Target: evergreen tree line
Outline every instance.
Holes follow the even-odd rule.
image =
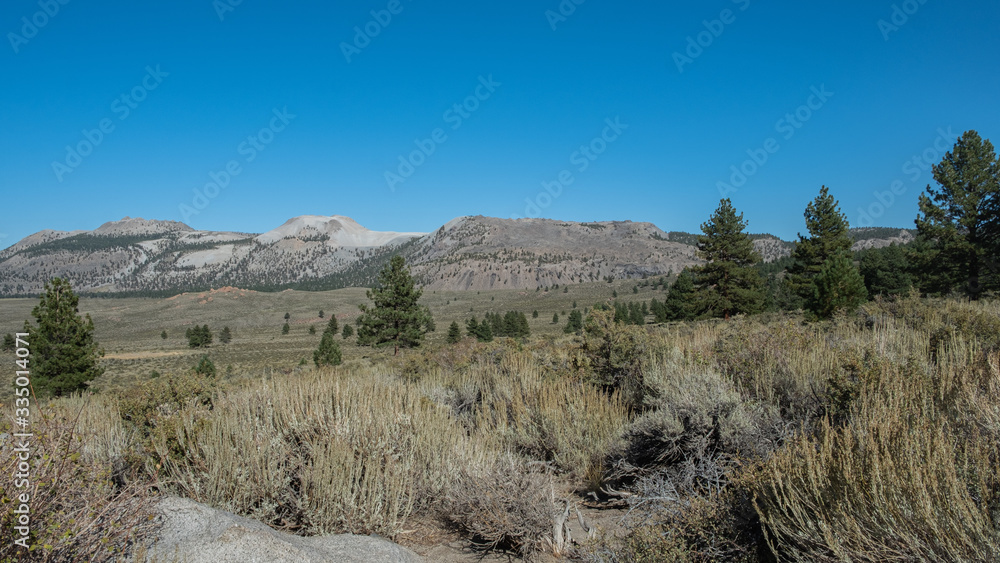
[[[467,321],[467,335],[473,337],[482,342],[489,342],[495,337],[524,338],[530,336],[530,328],[525,313],[516,311],[509,311],[504,314],[487,312],[481,324],[475,316]],[[454,329],[449,328],[449,337],[453,334]]]
[[[807,235],[800,234],[792,256],[765,266],[745,230],[747,223],[725,198],[697,237],[697,253],[707,264],[683,270],[672,285],[664,303],[653,302],[650,309],[658,322],[759,313],[768,310],[805,310],[811,318],[826,318],[841,310],[852,310],[869,298],[898,295],[914,288],[927,295],[959,295],[972,299],[1000,291],[1000,165],[990,140],[984,140],[974,131],[967,131],[932,170],[938,186],[929,186],[920,197],[916,240],[908,245],[875,248],[853,253],[848,221],[825,185],[804,212]]]

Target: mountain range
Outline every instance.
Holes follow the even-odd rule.
[[[428,288],[451,290],[527,289],[593,281],[666,275],[701,262],[695,255],[697,235],[680,232],[666,232],[647,222],[611,221],[579,223],[544,219],[503,219],[478,216],[458,217],[431,233],[370,231],[349,217],[308,215],[294,218],[263,234],[196,230],[181,222],[129,218],[106,223],[92,231],[38,231],[0,252],[0,296],[36,295],[46,281],[54,277],[68,278],[81,293],[156,295],[228,286],[265,290],[295,289],[318,290],[352,286],[370,286],[385,263],[393,254],[403,254],[416,278]],[[914,233],[905,229],[869,228],[852,230],[856,249],[911,241]],[[795,244],[767,234],[750,236],[766,262],[788,256]]]

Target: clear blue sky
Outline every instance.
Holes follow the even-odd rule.
[[[729,196],[750,222],[750,230],[791,238],[804,229],[802,210],[826,183],[853,224],[862,220],[858,208],[874,212],[875,225],[912,227],[918,194],[933,178],[910,161],[954,141],[937,137],[973,129],[1000,143],[1000,4],[994,0],[939,0],[812,2],[737,0],[626,3],[595,0],[476,2],[415,0],[346,2],[235,0],[110,1],[106,0],[5,0],[0,8],[0,187],[0,248],[41,229],[89,229],[124,216],[184,220],[194,228],[263,232],[301,214],[347,215],[377,230],[431,231],[457,215],[538,216],[567,220],[649,220],[665,230],[695,231],[718,205],[721,181],[731,185],[732,166],[751,172]],[[229,166],[236,174],[211,198],[194,196]],[[412,162],[400,171],[400,156]]]

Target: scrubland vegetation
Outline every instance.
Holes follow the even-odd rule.
[[[858,313],[811,325],[793,314],[639,327],[614,322],[611,311],[590,315],[582,335],[550,336],[521,342],[505,337],[483,344],[468,336],[455,345],[430,345],[400,356],[241,381],[183,373],[160,376],[128,392],[56,399],[42,406],[35,456],[37,539],[40,560],[113,559],[143,533],[151,492],[175,492],[303,535],[336,532],[376,533],[403,541],[409,521],[430,521],[461,532],[470,544],[531,557],[554,551],[553,518],[568,506],[618,507],[623,517],[562,549],[564,554],[590,561],[760,561],[991,560],[1000,548],[1000,309],[992,303],[908,297],[866,304]],[[13,491],[11,441],[4,441],[2,490]],[[10,549],[10,520],[3,522],[4,549]]]
[[[518,292],[432,297],[434,311],[451,323],[446,335],[434,338],[435,321],[401,256],[393,257],[360,309],[354,346],[339,347],[335,312],[308,363],[294,343],[316,346],[315,327],[324,315],[298,322],[286,311],[281,345],[299,357],[298,369],[218,371],[207,353],[191,368],[133,378],[130,385],[108,384],[89,318],[78,317],[77,298],[62,280],[54,279],[25,330],[41,351],[56,350],[32,364],[40,393],[55,397],[35,407],[31,452],[32,543],[35,560],[115,560],[141,551],[154,524],[149,511],[156,493],[179,494],[298,534],[375,533],[413,545],[415,529],[449,530],[478,550],[507,552],[529,560],[552,555],[594,562],[717,561],[994,561],[1000,550],[1000,308],[996,270],[1000,165],[990,144],[969,131],[934,172],[942,188],[922,197],[914,246],[870,251],[854,264],[846,219],[826,187],[805,210],[807,229],[786,264],[763,269],[741,215],[724,199],[698,238],[698,255],[707,262],[677,275],[664,302],[644,299],[667,281],[630,285],[633,298],[613,301],[624,286],[574,286],[550,296]],[[10,403],[3,403],[0,560],[24,560],[13,543],[19,505],[19,446]],[[243,324],[226,348],[270,352],[257,329]],[[210,327],[189,318],[187,336],[192,349],[211,345]],[[148,340],[160,344],[167,329],[146,319]],[[178,301],[159,322],[190,312]],[[592,299],[581,313],[576,299]]]

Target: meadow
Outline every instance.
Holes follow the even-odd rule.
[[[616,324],[603,313],[593,314],[584,333],[564,335],[565,313],[620,295],[620,301],[662,299],[664,291],[636,287],[636,281],[580,285],[537,292],[425,293],[438,327],[422,347],[398,355],[342,343],[345,363],[318,370],[308,361],[325,323],[316,313],[337,314],[342,324],[356,314],[365,291],[261,294],[220,291],[161,300],[83,299],[80,309],[93,315],[108,372],[94,383],[100,393],[45,403],[37,473],[74,477],[39,485],[38,498],[52,501],[40,510],[47,558],[113,560],[141,545],[150,491],[178,493],[303,535],[336,532],[377,533],[430,554],[441,537],[457,537],[471,548],[542,560],[554,555],[589,561],[827,561],[990,560],[1000,549],[1000,312],[998,303],[926,299],[915,295],[865,304],[858,312],[814,324],[793,313],[637,327]],[[449,322],[506,310],[526,311],[533,334],[529,339],[444,343]],[[182,332],[195,324],[232,328],[234,340],[207,349],[220,372],[214,379],[191,373],[202,352],[187,349]],[[18,328],[34,303],[29,300],[2,300],[0,324]],[[122,525],[94,534],[97,522],[116,519]],[[285,313],[290,313],[291,334],[280,335]],[[10,467],[4,465],[3,490],[10,490]],[[0,465],[12,463],[7,442]]]

